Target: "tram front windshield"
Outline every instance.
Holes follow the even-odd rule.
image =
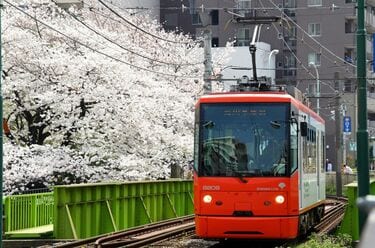
[[[198,174],[201,176],[218,176],[227,177],[240,176],[283,176],[287,175],[287,167],[289,152],[288,140],[289,126],[288,116],[289,108],[287,104],[279,103],[224,103],[222,104],[202,104],[200,108],[199,135],[198,149],[199,153]]]

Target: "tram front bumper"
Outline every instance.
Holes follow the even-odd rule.
[[[292,239],[297,237],[298,233],[298,216],[284,217],[233,217],[211,216],[195,216],[196,232],[197,236],[204,238],[232,238],[255,239]]]

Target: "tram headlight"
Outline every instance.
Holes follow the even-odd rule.
[[[280,204],[284,203],[285,199],[284,196],[280,195],[279,195],[275,197],[275,202],[279,204]]]
[[[212,196],[210,195],[204,195],[203,198],[203,202],[206,203],[211,203],[212,199]]]

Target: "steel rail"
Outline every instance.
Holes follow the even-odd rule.
[[[103,244],[101,247],[105,248],[110,247],[120,247],[133,248],[140,247],[157,242],[158,241],[164,240],[169,238],[178,236],[182,234],[188,233],[195,230],[195,222],[191,222],[184,225],[181,225],[176,227],[163,230],[158,233],[157,232],[153,233],[147,237],[140,237],[138,241],[133,242],[126,244],[126,242],[120,241],[115,242],[117,243],[111,244]]]
[[[188,216],[181,217],[150,224],[149,224],[129,229],[113,233],[101,235],[94,237],[58,245],[54,246],[60,248],[65,248],[78,247],[84,245],[87,247],[116,247],[116,239],[118,243],[123,243],[122,245],[140,241],[140,238],[135,237],[140,234],[151,233],[159,230],[165,229],[172,226],[181,226],[187,223],[191,222],[194,229],[194,215],[190,215]],[[185,228],[190,229],[190,226]],[[146,236],[143,237],[146,238]]]
[[[348,201],[346,198],[341,197],[337,197],[335,198],[328,198],[327,201],[327,205],[333,205],[332,207],[328,209],[324,216],[319,223],[314,228],[317,232],[318,235],[322,235],[327,234],[337,227],[343,219]]]

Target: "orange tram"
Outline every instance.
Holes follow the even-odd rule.
[[[202,238],[224,239],[231,238],[254,239],[292,239],[304,234],[320,220],[324,213],[325,189],[325,124],[323,119],[307,106],[282,89],[273,91],[267,86],[265,90],[232,92],[203,95],[196,104],[194,162],[194,197],[196,234]]]

